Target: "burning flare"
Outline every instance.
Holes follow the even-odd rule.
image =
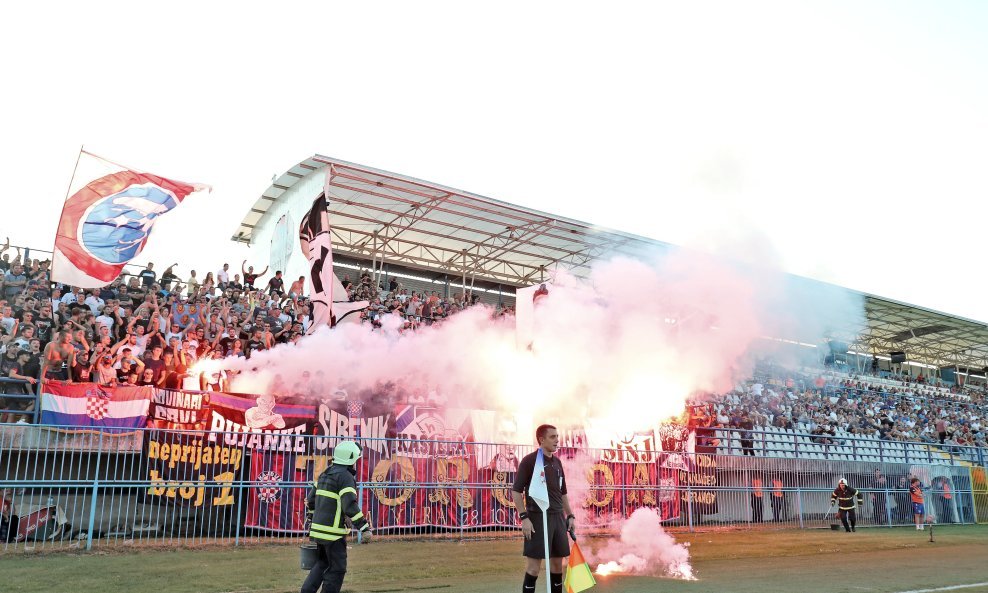
[[[617,574],[655,575],[659,574],[683,580],[696,580],[690,561],[687,545],[676,543],[672,536],[663,530],[659,516],[654,509],[642,508],[637,510],[621,526],[619,539],[611,541],[597,552],[597,556],[605,562],[598,564],[595,573],[601,576]]]

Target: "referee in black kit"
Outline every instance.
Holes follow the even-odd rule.
[[[570,553],[567,531],[575,531],[575,520],[567,495],[567,490],[563,468],[560,460],[554,454],[558,448],[559,435],[556,427],[547,424],[537,427],[536,438],[542,452],[549,504],[546,520],[548,528],[550,585],[552,593],[563,593],[563,563]],[[542,568],[542,561],[546,556],[544,547],[542,510],[528,495],[538,454],[537,450],[521,459],[513,486],[513,501],[522,523],[522,528],[525,538],[523,553],[527,561],[522,593],[535,593],[537,580]]]

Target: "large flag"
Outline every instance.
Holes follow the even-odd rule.
[[[579,593],[595,586],[596,583],[591,570],[576,542],[572,542],[564,585],[567,593]]]
[[[544,514],[549,506],[549,498],[545,474],[543,449],[538,448],[537,455],[532,477],[530,483],[528,496],[541,508]]]
[[[324,192],[317,197],[311,208],[302,219],[299,230],[299,238],[302,252],[309,260],[311,288],[310,299],[312,306],[310,313],[312,321],[308,329],[309,334],[325,324],[331,327],[342,321],[356,321],[359,317],[356,313],[364,309],[370,304],[366,301],[350,302],[345,289],[333,271],[333,262],[327,198],[330,185],[330,174],[327,170]]]
[[[310,210],[305,214],[300,225],[299,236],[302,251],[309,261],[311,289],[310,297],[311,305],[311,324],[309,328],[310,333],[322,325],[335,326],[332,309],[333,301],[333,265],[331,239],[325,191],[315,199]]]
[[[91,383],[66,383],[58,381],[44,381],[41,390],[41,424],[69,427],[73,431],[104,430],[111,433],[129,433],[146,426],[150,399],[154,388],[134,386],[104,387]]]
[[[104,287],[118,277],[125,265],[141,253],[157,218],[178,206],[186,196],[207,186],[176,181],[155,175],[122,168],[88,153],[82,153],[101,163],[101,170],[117,170],[92,180],[72,194],[65,203],[57,229],[52,266],[52,280],[84,288]]]

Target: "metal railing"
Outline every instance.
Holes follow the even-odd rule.
[[[771,427],[756,430],[747,430],[736,428],[701,428],[697,430],[698,443],[712,447],[720,454],[771,457],[792,456],[796,458],[873,462],[922,463],[933,465],[956,465],[971,463],[982,466],[988,465],[988,450],[981,447],[953,445],[913,441],[897,441],[855,436],[840,430],[833,434],[818,434]]]
[[[0,421],[18,416],[28,419],[30,423],[36,423],[39,417],[39,405],[37,393],[32,393],[37,387],[26,380],[0,377]],[[27,402],[24,408],[10,407],[11,402],[23,402]]]
[[[303,541],[306,537],[304,500],[314,479],[328,463],[334,440],[327,437],[266,433],[259,442],[246,433],[140,430],[125,434],[98,431],[82,434],[68,428],[0,424],[0,480],[3,488],[5,541],[0,548],[8,550],[211,544],[235,546],[248,541]],[[917,476],[926,488],[927,518],[940,523],[988,522],[988,492],[982,467],[917,462],[863,461],[676,452],[668,453],[564,448],[559,453],[566,471],[569,494],[582,531],[606,532],[639,508],[653,509],[670,529],[758,528],[761,524],[804,528],[829,526],[830,494],[839,476],[863,491],[858,526],[887,526],[913,523],[906,478]],[[401,439],[364,439],[358,478],[359,500],[377,532],[387,538],[479,539],[517,535],[519,522],[510,497],[519,459],[533,447],[457,441]]]

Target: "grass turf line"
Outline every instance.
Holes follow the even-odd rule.
[[[937,527],[936,543],[928,543],[928,533],[906,528],[862,530],[855,534],[818,530],[742,531],[675,535],[678,542],[688,542],[699,582],[685,582],[653,577],[602,577],[593,593],[643,593],[659,590],[701,593],[727,591],[762,593],[794,590],[859,593],[869,591],[887,593],[983,582],[988,571],[988,526]],[[228,549],[179,549],[159,551],[116,551],[92,553],[5,554],[2,559],[5,592],[49,591],[70,584],[74,590],[104,593],[155,591],[182,593],[277,592],[297,591],[303,579],[296,546],[270,545]],[[523,567],[519,540],[466,542],[378,542],[352,547],[345,590],[354,593],[426,592],[491,593],[518,591]],[[590,538],[580,543],[585,551],[596,549],[604,541]],[[987,593],[983,587],[959,589],[959,593]]]

